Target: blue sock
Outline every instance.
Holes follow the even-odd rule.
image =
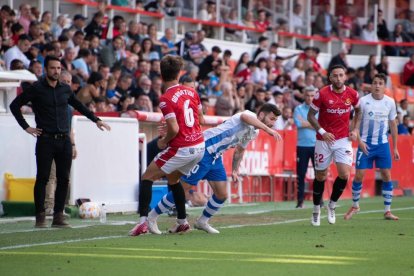
[[[159,215],[163,213],[166,213],[169,209],[175,205],[175,204],[172,192],[171,191],[164,195],[163,197],[158,203],[156,207],[154,209],[155,212]]]
[[[361,195],[362,186],[362,182],[357,182],[354,180],[352,184],[352,191],[353,207],[359,207],[360,193]]]
[[[387,181],[389,182],[383,182],[382,187],[382,193],[384,200],[385,212],[390,211],[391,203],[392,203],[393,191],[393,185],[391,181]]]
[[[213,194],[211,198],[209,200],[205,208],[201,217],[200,218],[201,221],[208,221],[212,216],[218,212],[220,208],[224,205],[225,200],[220,200]]]

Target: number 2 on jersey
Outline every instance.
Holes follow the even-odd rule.
[[[194,123],[194,113],[193,109],[189,106],[190,104],[190,100],[186,100],[184,103],[184,114],[185,124],[189,127],[193,127]]]

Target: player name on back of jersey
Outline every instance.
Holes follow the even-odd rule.
[[[177,103],[180,97],[184,95],[188,95],[189,96],[194,97],[194,91],[189,90],[185,89],[181,89],[177,90],[173,95],[172,98],[172,102]]]

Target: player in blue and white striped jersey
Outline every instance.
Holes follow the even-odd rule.
[[[206,147],[203,159],[193,168],[190,174],[181,178],[181,182],[185,190],[191,192],[192,186],[196,186],[200,180],[207,179],[213,191],[213,194],[208,201],[203,213],[193,226],[197,229],[203,230],[209,233],[216,234],[220,232],[208,224],[209,219],[221,208],[228,197],[226,187],[227,178],[224,166],[222,160],[222,155],[227,149],[235,147],[232,163],[232,175],[233,181],[237,181],[239,166],[248,143],[256,138],[258,134],[258,129],[262,129],[277,140],[281,140],[281,136],[272,128],[277,118],[280,114],[280,110],[274,104],[264,104],[257,113],[257,115],[249,111],[245,111],[234,115],[221,124],[213,128],[208,129],[203,132]],[[174,206],[174,201],[171,193],[167,193],[152,211],[148,215],[148,228],[151,233],[158,233],[156,221],[159,215],[168,211],[168,209]]]
[[[362,182],[366,169],[372,169],[375,160],[375,167],[380,169],[382,180],[382,191],[385,207],[384,218],[390,220],[398,220],[398,217],[392,214],[390,210],[392,200],[393,188],[390,170],[392,165],[392,161],[390,147],[388,141],[388,129],[390,128],[393,143],[394,161],[400,158],[397,146],[397,136],[398,136],[396,119],[397,115],[395,103],[393,99],[385,95],[386,76],[383,74],[376,74],[373,80],[371,89],[371,93],[365,96],[360,99],[361,115],[357,120],[356,126],[359,130],[358,142],[359,146],[357,153],[356,166],[356,172],[352,187],[353,205],[345,215],[343,219],[348,220],[360,210],[359,201],[362,188]]]

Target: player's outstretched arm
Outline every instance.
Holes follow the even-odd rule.
[[[235,150],[233,155],[232,164],[232,180],[234,181],[238,181],[238,172],[241,161],[243,158],[243,157],[245,150],[246,149],[239,145],[238,145]]]
[[[247,114],[243,113],[240,118],[243,122],[256,128],[264,130],[265,132],[274,137],[275,137],[278,141],[282,139],[280,135],[274,130],[273,130],[267,126],[255,117],[251,116]]]
[[[391,120],[389,122],[390,128],[393,144],[394,160],[400,160],[400,156],[398,150],[397,144],[398,132],[397,121],[395,121],[399,119],[395,118],[397,119]]]
[[[166,148],[167,144],[178,134],[179,130],[179,126],[175,117],[170,118],[166,119],[167,132],[165,136],[159,139],[157,143],[159,148],[162,149]]]

